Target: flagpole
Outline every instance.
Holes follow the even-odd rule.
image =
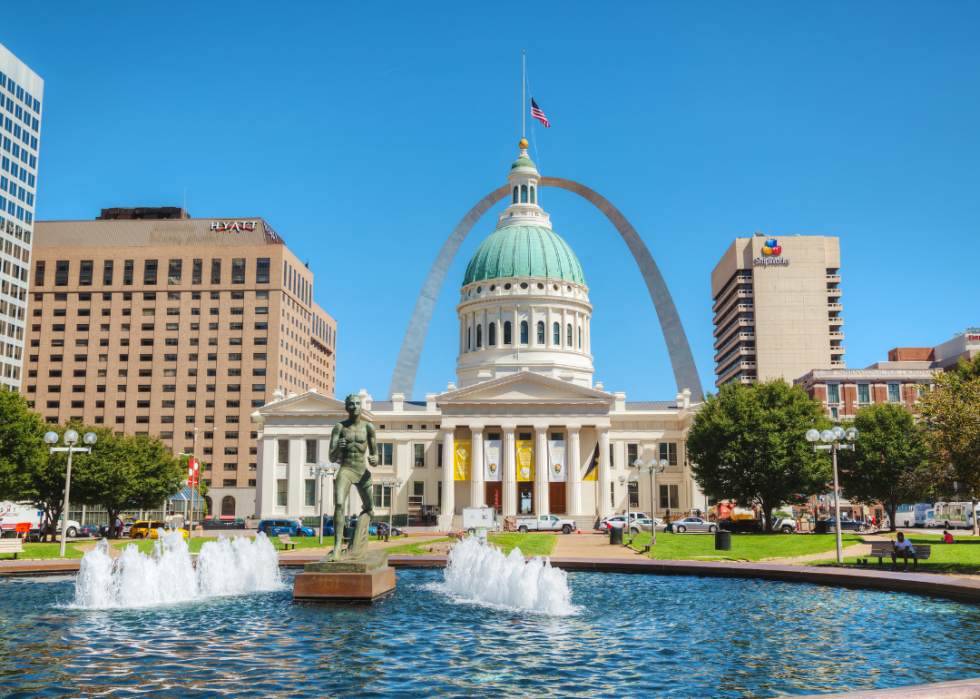
[[[522,70],[523,68],[522,77],[522,139],[524,139],[526,135],[526,127],[525,123],[526,119],[526,58],[525,51],[522,50]]]

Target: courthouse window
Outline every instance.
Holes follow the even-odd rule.
[[[414,468],[425,468],[425,446],[422,444],[414,444]]]
[[[278,463],[283,464],[289,464],[289,440],[278,440]]]
[[[312,464],[317,462],[317,439],[306,439],[306,463]]]
[[[288,481],[285,479],[277,479],[277,506],[284,507],[287,505],[287,491]]]
[[[379,443],[377,444],[378,450],[378,466],[391,466],[393,462],[393,443]]]
[[[673,466],[677,465],[677,443],[672,443],[660,442],[660,459],[662,460],[666,459],[668,461],[668,465]]]
[[[305,482],[305,506],[315,506],[316,502],[316,481],[312,479],[307,479]]]

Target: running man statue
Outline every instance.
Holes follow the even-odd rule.
[[[345,505],[351,486],[356,487],[360,496],[362,508],[354,538],[348,550],[342,554],[345,560],[357,560],[365,556],[369,539],[369,527],[374,514],[371,473],[367,469],[368,462],[372,467],[377,465],[377,446],[375,428],[370,422],[363,421],[361,417],[361,401],[358,395],[352,393],[344,400],[349,419],[334,425],[330,442],[329,457],[332,462],[341,464],[335,482],[335,508],[334,515],[335,545],[333,551],[327,556],[326,561],[341,561],[345,518]]]

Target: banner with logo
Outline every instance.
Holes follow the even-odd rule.
[[[199,473],[199,460],[193,457],[189,459],[188,466],[189,475],[187,481],[188,486],[196,487],[198,485]]]
[[[567,482],[566,450],[566,444],[565,440],[548,440],[549,464],[549,482]]]
[[[454,481],[470,481],[471,447],[471,440],[455,440],[454,445]]]
[[[484,445],[484,477],[486,482],[502,482],[502,444],[500,440],[485,440]]]
[[[533,440],[516,440],[516,447],[517,482],[527,482],[535,480],[535,467],[534,444]]]

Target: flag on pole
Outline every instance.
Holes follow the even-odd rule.
[[[546,127],[550,127],[550,124],[545,115],[538,106],[532,95],[531,100],[532,107],[531,114],[532,112],[532,117],[537,119]]]

